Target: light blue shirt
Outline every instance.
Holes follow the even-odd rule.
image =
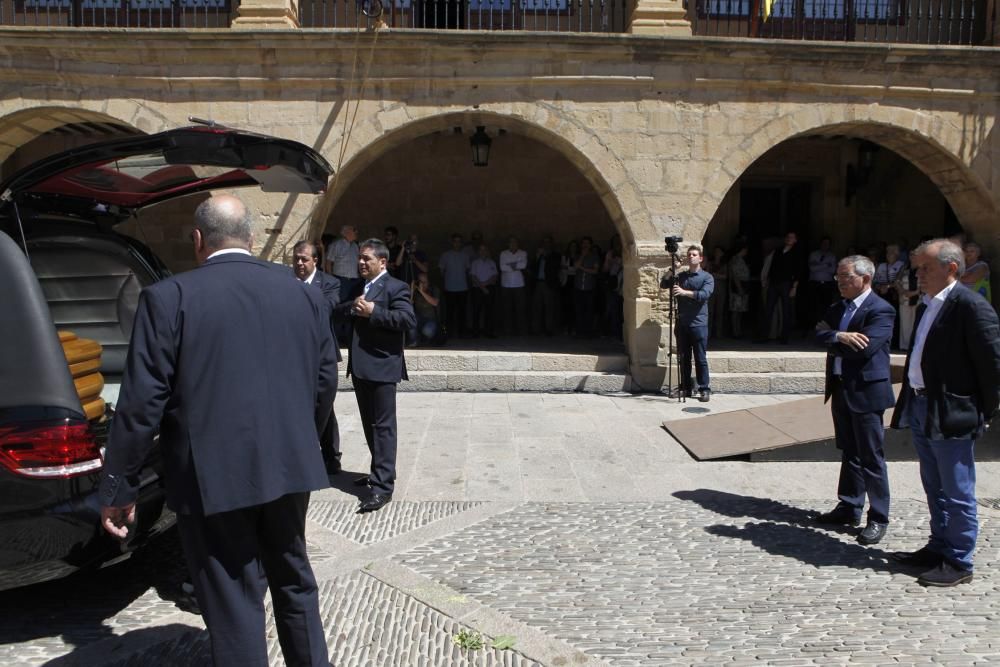
[[[857,297],[853,301],[849,301],[838,327],[838,332],[846,332],[850,323],[854,316],[871,292],[870,288],[865,290]],[[841,375],[842,371],[842,358],[839,356],[835,356],[833,366],[833,374],[837,376]]]

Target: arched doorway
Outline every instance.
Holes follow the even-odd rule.
[[[623,312],[619,280],[622,265],[613,252],[608,271],[596,275],[594,282],[594,319],[589,329],[579,332],[574,311],[573,281],[561,272],[553,331],[544,317],[552,306],[538,298],[539,269],[535,259],[546,237],[551,237],[554,251],[566,256],[571,241],[591,238],[600,270],[613,243],[620,249],[621,214],[610,192],[584,158],[556,135],[518,120],[495,115],[455,114],[413,123],[383,137],[345,166],[330,194],[330,203],[317,222],[326,233],[336,234],[344,223],[358,226],[360,237],[381,236],[388,225],[397,228],[402,240],[414,235],[429,264],[431,281],[440,289],[444,287],[438,259],[450,248],[453,234],[462,235],[462,244],[476,246],[482,241],[495,261],[513,236],[527,255],[525,320],[523,327],[508,326],[497,298],[494,330],[511,336],[496,344],[532,345],[531,333],[545,349],[561,346],[577,349],[613,344],[621,348]],[[492,140],[488,167],[473,166],[470,139],[481,125]],[[480,348],[493,345],[482,338],[459,345]],[[466,329],[477,330],[470,315],[465,316]],[[457,336],[449,335],[447,345],[455,345]],[[567,336],[587,334],[582,342]],[[626,229],[626,249],[631,241]]]
[[[803,261],[801,290],[796,293],[793,332],[800,340],[811,338],[811,330],[829,299],[837,295],[833,284],[827,283],[824,290],[811,279],[807,258],[826,238],[835,257],[862,253],[878,264],[898,247],[902,260],[925,237],[954,237],[962,240],[979,238],[988,248],[996,231],[990,232],[993,205],[977,176],[956,157],[924,137],[907,130],[874,123],[852,123],[819,128],[783,141],[765,152],[746,169],[729,190],[703,237],[707,248],[723,247],[730,253],[743,244],[749,247],[746,259],[750,269],[750,310],[744,317],[745,338],[761,340],[775,337],[776,323],[763,321],[765,294],[761,281],[768,253],[782,244],[787,232],[796,232]],[[731,320],[734,316],[726,307],[715,311],[730,321],[723,325],[723,339],[732,333]]]

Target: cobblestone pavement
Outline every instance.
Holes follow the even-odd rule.
[[[951,589],[925,589],[915,582],[916,573],[888,562],[887,552],[918,548],[926,537],[926,510],[912,484],[913,465],[894,464],[892,524],[885,543],[867,549],[855,543],[852,530],[831,530],[813,524],[812,513],[831,507],[837,464],[694,464],[666,434],[645,428],[673,407],[652,403],[618,405],[605,397],[551,396],[566,409],[547,423],[522,396],[457,399],[467,418],[432,427],[445,411],[420,395],[400,398],[413,446],[402,463],[398,498],[376,514],[356,515],[349,474],[333,478],[335,488],[315,495],[309,511],[308,547],[321,589],[321,607],[333,661],[340,666],[427,665],[523,666],[745,664],[823,665],[844,663],[972,665],[1000,662],[998,546],[1000,535],[996,464],[981,465],[981,530],[974,582]],[[208,638],[200,617],[188,611],[179,589],[185,570],[175,535],[167,534],[153,548],[108,569],[1,594],[0,665],[208,665]],[[637,492],[618,498],[588,486],[586,461],[620,457],[636,443],[616,443],[609,426],[601,430],[576,457],[559,432],[568,422],[579,435],[617,411],[630,415],[628,431],[642,432],[643,446],[659,447],[662,456],[628,478],[650,480]],[[447,500],[419,490],[422,469],[446,468],[439,480],[461,480],[462,493],[446,488]],[[490,462],[486,449],[493,448],[501,471],[481,495],[470,479]],[[481,632],[486,646],[475,651],[457,646],[454,637]],[[795,495],[751,492],[783,477]],[[567,486],[571,479],[584,495],[554,493],[541,500],[541,487]],[[472,429],[508,434],[497,445],[468,436]],[[346,467],[362,471],[367,459],[353,448],[345,456]],[[353,442],[356,416],[344,405],[345,443]],[[267,630],[273,665],[283,665],[272,625]],[[516,435],[527,419],[545,435]],[[492,647],[493,638],[502,638],[510,648]],[[606,486],[625,483],[617,471]],[[463,434],[450,439],[440,434],[457,430]]]

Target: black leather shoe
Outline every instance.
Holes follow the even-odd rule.
[[[709,388],[705,388],[700,391],[698,399],[701,402],[710,402],[711,391]]]
[[[942,560],[942,562],[935,568],[924,573],[918,577],[918,582],[924,586],[945,587],[951,587],[959,584],[971,582],[973,575],[973,571],[960,569],[955,567],[946,560]]]
[[[362,476],[353,480],[353,484],[357,486],[368,486],[369,482],[369,476]]]
[[[358,512],[361,513],[377,511],[383,507],[391,501],[392,497],[391,495],[374,494],[367,499],[361,502]]]
[[[843,506],[838,506],[832,511],[820,514],[816,517],[816,521],[821,524],[832,525],[839,525],[858,526],[860,523],[860,517],[856,516],[850,508]]]
[[[891,554],[891,558],[902,565],[929,568],[934,568],[940,565],[943,561],[943,557],[926,546],[914,552],[895,552]]]
[[[884,537],[887,531],[887,524],[869,520],[864,529],[857,535],[857,542],[863,545],[873,545],[879,543]]]

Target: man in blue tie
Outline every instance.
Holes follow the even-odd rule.
[[[883,419],[884,411],[895,404],[891,385],[889,349],[895,317],[894,307],[870,290],[876,267],[866,256],[854,255],[839,261],[836,274],[837,285],[843,300],[831,305],[824,317],[816,326],[816,340],[827,347],[825,400],[830,401],[837,447],[843,451],[838,489],[839,504],[831,511],[819,515],[816,520],[824,525],[859,525],[867,494],[869,504],[867,524],[857,537],[859,544],[870,545],[880,542],[887,532],[890,495],[887,471],[883,449],[884,432]]]

